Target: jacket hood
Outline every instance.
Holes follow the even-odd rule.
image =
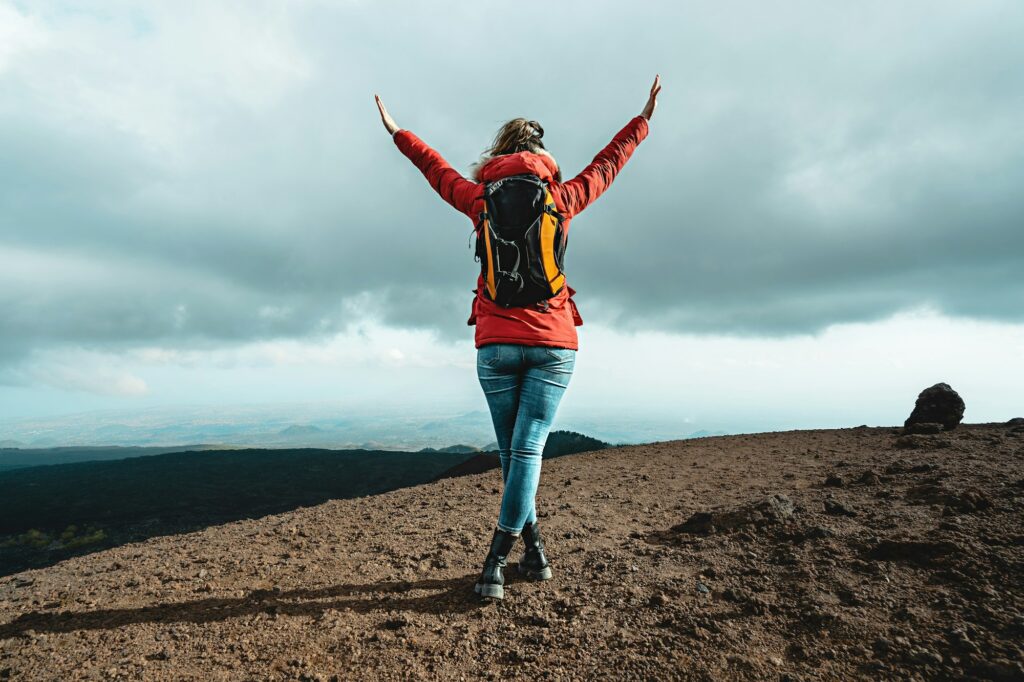
[[[541,150],[537,153],[524,151],[515,153],[496,156],[485,156],[478,162],[471,167],[471,179],[477,182],[488,182],[512,175],[529,173],[538,175],[542,180],[549,181],[553,180],[558,171],[558,165],[553,156],[545,150]]]

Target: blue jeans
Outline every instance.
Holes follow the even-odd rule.
[[[489,406],[498,444],[504,487],[497,527],[518,535],[525,524],[536,522],[535,498],[540,476],[543,450],[560,402],[574,370],[576,351],[572,349],[504,343],[493,343],[480,346],[477,357],[477,374]]]

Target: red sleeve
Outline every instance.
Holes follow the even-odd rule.
[[[641,141],[645,139],[649,131],[648,120],[639,114],[632,119],[594,159],[594,160],[575,177],[562,185],[564,207],[567,213],[571,216],[579,213],[605,191],[625,164]]]
[[[437,193],[448,203],[461,212],[468,214],[471,212],[474,200],[479,197],[481,190],[479,185],[466,179],[457,171],[437,152],[408,130],[400,129],[393,136],[394,142],[404,155],[408,157],[421,172]]]

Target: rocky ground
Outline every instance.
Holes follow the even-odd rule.
[[[537,509],[556,577],[541,583],[518,581],[512,568],[503,603],[480,602],[472,589],[487,547],[500,498],[500,473],[491,471],[374,496],[340,501],[119,547],[0,579],[0,680],[531,679],[1024,679],[1024,427],[966,424],[951,432],[901,437],[895,427],[812,430],[715,437],[616,448],[545,461]]]

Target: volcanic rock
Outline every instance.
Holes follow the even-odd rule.
[[[843,487],[845,484],[844,480],[839,474],[831,473],[825,480],[824,485],[828,487]]]
[[[941,423],[946,431],[954,429],[961,423],[965,409],[965,404],[962,398],[946,383],[938,383],[920,392],[913,411],[904,424],[905,431],[913,424],[930,423]]]
[[[973,488],[960,491],[949,489],[940,484],[932,483],[926,483],[909,488],[904,495],[909,503],[944,505],[947,509],[947,514],[955,512],[971,513],[987,509],[992,506],[991,501],[984,492]]]
[[[716,531],[721,532],[730,532],[747,525],[760,526],[781,523],[791,518],[795,510],[794,503],[784,494],[774,494],[761,501],[741,506],[735,509],[693,513],[684,523],[672,527],[671,531],[694,534],[704,534]]]
[[[931,435],[940,433],[943,429],[943,424],[936,422],[922,422],[918,423],[912,423],[904,427],[904,432],[907,434],[912,434]]]
[[[897,448],[906,449],[944,448],[950,446],[950,441],[930,435],[911,434],[899,436],[895,441],[893,445]]]
[[[871,469],[865,470],[858,480],[859,483],[865,485],[878,485],[881,481],[881,477]]]
[[[837,516],[856,516],[857,512],[833,497],[826,497],[823,502],[823,507],[826,514]]]

